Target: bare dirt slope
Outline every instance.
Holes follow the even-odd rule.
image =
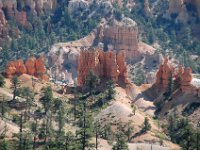
[[[0,118],[0,136],[2,134],[6,134],[4,135],[8,138],[12,138],[14,134],[18,133],[19,131],[19,126],[10,121],[9,121],[5,119]]]
[[[134,101],[129,98],[131,97],[126,94],[126,90],[120,87],[115,88],[116,92],[115,101],[111,102],[109,106],[103,110],[97,115],[96,119],[100,120],[103,124],[110,123],[112,126],[113,130],[117,130],[116,129],[117,124],[125,124],[131,121],[134,127],[134,133],[132,133],[136,135],[132,140],[132,142],[137,143],[151,143],[156,145],[159,144],[160,140],[160,136],[164,136],[164,146],[167,146],[171,148],[177,148],[178,150],[178,146],[168,141],[166,136],[163,133],[162,129],[158,127],[158,124],[153,120],[151,116],[154,111],[154,108],[151,109],[153,110],[142,111],[145,109],[149,107],[155,107],[154,106],[153,103],[147,100],[143,97],[142,96],[140,100],[137,100],[141,102],[140,103],[136,103],[138,108],[135,115],[134,115],[131,107],[131,103]],[[148,132],[144,134],[140,134],[145,117],[149,117],[150,123],[152,127],[151,131]],[[137,95],[142,93],[142,89],[144,90],[145,87],[139,87],[141,88],[136,88],[133,92],[137,98]],[[133,150],[137,148],[136,144],[130,144],[130,149]],[[143,144],[144,148],[147,148],[151,145],[147,145]],[[106,150],[106,148],[102,148],[102,150]],[[159,145],[158,148],[160,148]]]
[[[139,109],[147,114],[151,116],[154,116],[155,108],[154,103],[153,105],[153,100],[146,96],[144,92],[146,90],[150,87],[152,86],[147,84],[146,84],[139,86],[139,87],[133,84],[128,84],[126,88],[126,92],[128,96],[138,108]]]

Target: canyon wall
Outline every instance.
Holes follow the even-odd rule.
[[[100,78],[103,79],[110,79],[116,82],[121,81],[124,83],[129,83],[128,78],[126,65],[125,60],[125,55],[123,51],[117,53],[113,51],[104,52],[103,50],[96,50],[86,51],[82,50],[80,54],[78,69],[78,86],[83,86],[85,82],[85,80],[89,72],[92,71]]]
[[[46,70],[44,62],[44,55],[42,55],[37,59],[33,56],[27,59],[27,60],[24,64],[23,60],[20,59],[15,61],[12,61],[7,64],[6,71],[6,77],[11,78],[15,75],[17,75],[28,74],[39,78],[48,82],[49,78],[46,73]]]

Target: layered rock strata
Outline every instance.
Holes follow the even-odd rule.
[[[7,64],[6,71],[6,77],[10,78],[15,75],[17,75],[28,74],[39,78],[48,82],[49,78],[46,74],[46,70],[44,62],[44,55],[42,55],[37,59],[33,56],[27,59],[27,60],[24,64],[23,60],[20,59],[15,61],[12,61]]]
[[[127,75],[127,70],[125,60],[125,55],[123,51],[122,51],[118,53],[111,51],[105,52],[102,50],[95,50],[91,51],[81,51],[79,60],[78,71],[78,86],[83,86],[85,82],[85,80],[89,72],[92,71],[100,78],[104,78],[113,80],[113,81],[117,82],[120,80],[125,83],[129,83]]]
[[[138,56],[139,43],[138,36],[138,28],[136,23],[132,20],[128,18],[123,18],[121,22],[116,22],[118,21],[114,20],[111,26],[105,26],[103,29],[103,42],[105,46],[105,49],[112,49],[118,51],[124,50],[126,53],[127,58],[132,59]]]

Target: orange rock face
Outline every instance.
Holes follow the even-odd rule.
[[[182,79],[182,75],[184,71],[184,67],[183,69],[182,65],[180,65],[177,72],[175,73],[174,78],[175,76],[174,85],[175,89],[180,88]]]
[[[20,75],[26,73],[26,68],[24,64],[23,60],[19,59],[21,60],[13,61],[11,61],[7,66],[6,71],[7,77],[11,77],[16,74],[16,75]]]
[[[35,62],[36,76],[37,77],[41,78],[42,80],[46,80],[47,82],[48,78],[46,75],[46,68],[44,62],[44,55],[41,55]]]
[[[187,92],[187,91],[191,85],[192,77],[192,72],[191,68],[187,67],[189,68],[185,68],[183,73],[182,76],[181,85],[181,89],[183,92]]]
[[[119,77],[120,78],[124,81],[123,82],[127,84],[131,82],[128,80],[128,73],[126,65],[125,61],[126,63],[125,57],[126,57],[124,52],[122,51],[120,51],[117,55],[117,63],[119,67],[119,74],[120,72]]]
[[[191,68],[187,67],[188,68],[183,68],[181,65],[179,66],[177,71],[175,72],[173,67],[169,64],[168,63],[168,58],[165,58],[164,64],[160,65],[160,67],[157,73],[156,77],[157,77],[156,81],[155,85],[156,84],[158,88],[166,89],[168,86],[170,74],[172,77],[174,85],[173,88],[174,90],[179,89],[183,92],[194,94],[199,96],[200,98],[200,90],[196,85],[192,83],[193,78],[192,76],[192,72]]]
[[[119,81],[120,78],[123,82],[128,83],[127,74],[127,70],[125,62],[125,56],[124,52],[121,51],[120,53],[116,54],[116,53],[111,51],[105,52],[101,50],[96,50],[92,51],[81,51],[78,68],[78,84],[79,86],[83,86],[85,82],[86,77],[91,69],[98,77],[102,78],[111,79],[116,82]]]
[[[23,60],[19,59],[19,60],[9,62],[6,69],[6,75],[9,79],[10,78],[14,75],[19,75],[24,74],[26,73],[30,75],[35,76],[43,80],[48,81],[49,79],[49,78],[46,74],[46,70],[44,62],[44,56],[42,55],[37,59],[34,57],[33,56],[27,59],[26,63],[24,64]]]
[[[27,69],[27,74],[31,75],[35,75],[36,72],[35,65],[36,58],[35,57],[32,57],[28,58],[25,64],[25,65]]]
[[[166,57],[163,64],[161,65],[160,66],[158,71],[156,75],[157,79],[156,80],[156,84],[163,88],[167,88],[169,83],[169,78],[172,77],[173,77],[174,67],[169,64],[168,63],[168,58]]]

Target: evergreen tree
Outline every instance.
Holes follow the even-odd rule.
[[[107,140],[110,139],[111,139],[112,129],[111,130],[111,125],[107,123],[107,125],[106,123],[103,127],[103,132],[102,130],[103,134],[102,132],[102,137]]]
[[[40,99],[44,107],[45,111],[46,114],[50,109],[52,105],[53,99],[53,95],[52,88],[50,86],[44,89],[43,90],[43,95]]]
[[[134,126],[132,125],[132,121],[128,121],[128,123],[126,124],[124,128],[125,128],[125,132],[124,132],[127,137],[129,143],[131,139],[131,136],[134,130]]]
[[[120,133],[117,133],[116,137],[117,135],[116,139],[117,137],[116,142],[116,143],[112,148],[112,150],[128,150],[128,146],[125,140],[125,137],[123,133],[122,132],[118,132]]]
[[[136,109],[137,109],[135,104],[132,104],[131,106],[133,114],[135,115],[136,113]]]
[[[32,127],[31,130],[33,134],[34,138],[33,136],[33,150],[37,149],[36,148],[36,141],[38,133],[38,120],[36,119],[35,118],[35,122],[32,123]]]
[[[34,95],[30,88],[28,87],[24,87],[19,90],[20,96],[24,98],[26,101],[25,116],[25,123],[29,112],[30,115],[30,111],[34,101]]]
[[[3,76],[0,74],[0,87],[3,87],[5,85],[5,81]]]
[[[10,143],[8,143],[10,142],[5,140],[5,139],[1,140],[0,141],[0,150],[9,150],[13,149]]]
[[[92,117],[90,113],[86,111],[86,102],[84,101],[81,105],[81,110],[79,118],[80,116],[79,124],[80,122],[80,127],[81,129],[76,132],[78,133],[76,133],[79,139],[80,147],[81,150],[86,150],[86,148],[88,148],[92,147],[91,142],[90,144],[90,140],[92,136]]]
[[[151,123],[150,125],[148,117],[145,117],[145,119],[143,125],[142,131],[145,132],[149,131],[150,129],[151,131]]]
[[[168,79],[168,86],[167,90],[164,94],[165,98],[164,100],[170,100],[171,95],[173,92],[173,87],[174,89],[173,84],[174,84],[173,81],[172,73],[170,73],[170,75]]]
[[[18,90],[20,86],[20,82],[17,76],[13,76],[13,78],[11,80],[13,92],[13,100],[16,100],[16,97],[18,93]]]
[[[108,94],[108,98],[110,99],[114,98],[115,91],[114,88],[114,82],[115,81],[111,80],[107,82]]]
[[[3,118],[5,114],[8,110],[8,106],[5,100],[5,95],[0,95],[0,99],[1,103],[0,101],[0,107],[1,117]]]
[[[95,146],[96,150],[98,150],[98,139],[100,135],[101,131],[101,128],[99,120],[98,122],[97,120],[94,124],[95,138]]]
[[[85,84],[88,89],[90,93],[91,95],[92,93],[94,90],[94,88],[95,90],[99,82],[99,79],[91,69],[86,78]]]
[[[133,80],[135,84],[139,86],[144,83],[145,83],[145,78],[144,74],[145,74],[141,67],[139,66],[138,65],[135,69],[134,77]]]
[[[78,146],[79,145],[76,145],[75,141],[75,137],[74,136],[71,132],[67,132],[65,136],[65,150],[76,150]]]

